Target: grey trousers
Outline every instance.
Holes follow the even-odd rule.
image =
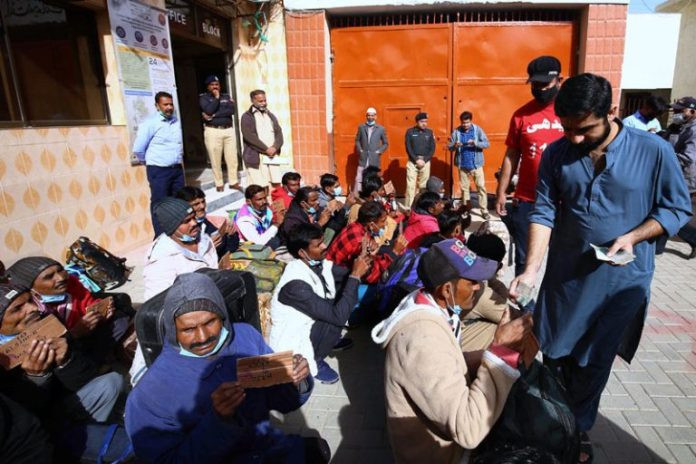
[[[91,419],[97,422],[106,422],[123,388],[124,380],[121,374],[115,372],[111,372],[95,378],[89,382],[76,392],[65,399],[63,403],[65,414],[70,417],[79,420]]]

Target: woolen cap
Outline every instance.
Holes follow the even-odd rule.
[[[213,82],[218,82],[220,81],[218,77],[215,75],[210,75],[206,78],[205,83],[206,86]]]
[[[536,58],[529,63],[527,70],[529,78],[528,78],[527,82],[538,82],[549,83],[555,78],[559,77],[561,72],[561,64],[559,60],[552,56],[541,56]]]
[[[51,258],[35,256],[20,259],[7,269],[7,274],[9,275],[11,283],[12,283],[21,287],[32,288],[34,282],[40,273],[49,267],[57,265],[62,267],[61,263]]]
[[[4,284],[0,284],[0,325],[1,323],[5,312],[12,302],[16,299],[21,295],[29,291],[29,289],[25,287],[10,283],[6,283]]]
[[[155,217],[162,230],[168,235],[172,235],[187,216],[193,213],[193,210],[189,204],[189,203],[183,200],[171,197],[166,197],[156,204],[154,208]]]
[[[428,114],[425,112],[419,112],[415,117],[416,122],[417,122],[423,119],[428,119]]]
[[[418,265],[417,273],[426,288],[433,288],[453,280],[462,278],[477,282],[492,278],[497,271],[498,263],[491,260],[479,257],[471,251],[458,239],[448,239],[435,244],[422,256]]]
[[[427,180],[426,185],[426,190],[433,193],[440,194],[441,190],[444,186],[444,182],[439,178],[435,176],[432,176]]]

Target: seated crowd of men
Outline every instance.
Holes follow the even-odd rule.
[[[138,459],[144,462],[328,462],[330,452],[324,440],[284,434],[270,424],[270,410],[286,413],[302,407],[312,393],[315,381],[328,384],[339,381],[339,375],[325,360],[333,352],[351,348],[353,341],[343,336],[347,327],[382,320],[373,330],[373,339],[386,350],[386,398],[391,411],[388,425],[396,457],[402,462],[453,461],[486,437],[516,378],[522,340],[532,330],[530,317],[510,318],[505,287],[494,279],[506,252],[502,239],[490,234],[464,236],[471,221],[466,205],[457,208],[444,194],[444,183],[433,176],[410,210],[402,210],[392,194],[388,194],[378,168],[364,169],[360,192],[345,195],[337,175],[323,174],[319,186],[303,186],[300,173],[286,173],[280,186],[270,192],[255,184],[245,188],[245,202],[230,221],[207,215],[205,194],[197,187],[186,187],[155,205],[152,216],[162,231],[147,251],[143,275],[145,302],[166,291],[159,317],[164,327],[162,351],[148,367],[140,344],[135,351],[127,382],[115,353],[132,325],[135,312],[127,295],[92,293],[57,261],[46,257],[25,257],[10,266],[0,287],[0,345],[9,342],[30,325],[52,314],[68,329],[64,336],[33,341],[29,354],[17,369],[1,370],[0,415],[0,457],[3,462],[51,462],[52,456],[85,457],[64,441],[66,430],[78,430],[86,424],[122,424]],[[250,244],[271,249],[287,263],[271,297],[269,333],[262,334],[251,325],[230,320],[224,297],[210,276],[195,271],[219,268],[220,258]],[[237,358],[284,351],[293,351],[293,383],[245,390],[237,383]],[[418,255],[417,290],[403,298],[391,314],[374,311],[384,277],[409,253]],[[112,297],[105,315],[86,308],[105,297]]]

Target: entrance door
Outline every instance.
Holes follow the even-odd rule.
[[[337,174],[344,184],[352,184],[358,161],[354,148],[354,140],[358,125],[364,122],[365,109],[373,105],[378,111],[378,122],[385,126],[389,140],[389,148],[382,157],[382,168],[401,195],[405,190],[405,130],[415,124],[414,117],[418,111],[429,113],[429,127],[435,132],[437,147],[430,174],[445,180],[449,192],[452,185],[458,185],[458,180],[447,145],[449,135],[458,122],[459,114],[466,109],[474,113],[474,121],[486,131],[491,141],[491,148],[485,151],[487,187],[492,191],[495,187],[494,173],[500,165],[505,152],[504,141],[510,117],[515,109],[531,98],[526,79],[526,67],[529,61],[537,56],[549,54],[560,58],[565,76],[574,71],[573,51],[575,32],[574,21],[526,22],[457,23],[335,28],[331,30],[331,43],[334,60],[333,70],[334,108],[334,140]]]

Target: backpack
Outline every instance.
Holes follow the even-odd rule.
[[[257,295],[254,276],[246,272],[240,272],[228,270],[201,269],[196,272],[205,274],[213,280],[224,298],[228,315],[230,322],[244,322],[248,323],[260,331],[261,327],[259,319]],[[135,318],[135,331],[147,366],[151,365],[162,350],[164,338],[164,323],[162,319],[162,308],[168,289],[145,301],[137,312]]]
[[[383,275],[379,286],[380,302],[379,300],[378,310],[381,315],[386,316],[397,307],[398,303],[407,295],[421,287],[422,283],[418,277],[417,272],[418,265],[420,258],[427,250],[427,248],[419,248],[415,249],[408,249],[395,261],[391,264]]]
[[[229,269],[248,272],[252,274],[256,280],[256,288],[259,293],[272,293],[274,289],[280,280],[286,265],[285,262],[269,259],[231,259],[229,262]]]
[[[118,257],[114,255],[105,249],[93,242],[87,237],[81,236],[68,247],[66,261],[67,266],[74,266],[83,269],[91,281],[95,283],[102,290],[111,290],[121,286],[126,282],[133,269],[125,265],[126,259]]]
[[[522,375],[513,386],[500,417],[487,437],[475,452],[474,463],[501,462],[507,461],[475,460],[478,458],[499,456],[505,452],[520,451],[528,447],[535,449],[540,453],[551,453],[557,461],[545,461],[568,464],[577,462],[580,440],[573,413],[564,388],[548,367],[535,360],[528,369],[520,368]]]

